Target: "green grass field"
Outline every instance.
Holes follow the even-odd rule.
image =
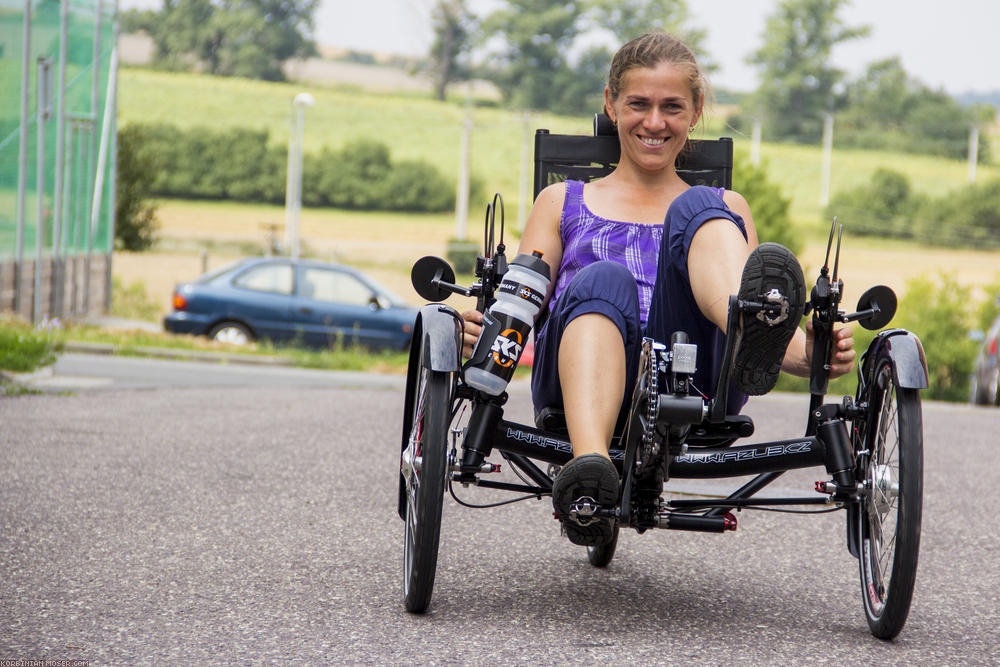
[[[447,177],[454,178],[458,170],[462,123],[467,108],[452,102],[439,102],[417,96],[370,93],[344,87],[332,88],[125,68],[120,72],[119,95],[120,123],[163,122],[185,127],[204,126],[220,129],[234,126],[267,129],[276,145],[287,142],[292,98],[307,89],[316,99],[316,105],[306,112],[305,140],[310,151],[326,146],[336,149],[353,139],[370,138],[385,142],[396,159],[422,159],[438,167]],[[516,217],[524,137],[538,127],[556,132],[586,134],[590,132],[590,110],[577,118],[534,113],[526,126],[524,114],[497,108],[471,107],[474,127],[471,143],[472,173],[483,181],[487,194],[502,192],[509,217]],[[910,178],[915,191],[936,196],[967,184],[968,173],[965,161],[877,151],[835,150],[831,170],[831,193],[866,183],[877,168],[886,167],[901,171]],[[809,234],[825,227],[820,206],[821,152],[819,147],[764,143],[760,152],[772,177],[792,200],[791,217]],[[724,127],[723,108],[706,113],[706,127],[695,135],[710,137],[735,134]],[[1000,177],[1000,167],[980,164],[977,177],[980,181]],[[737,150],[749,151],[749,138],[735,135]],[[470,202],[471,218],[488,203],[483,202]],[[1000,137],[993,135],[995,150],[1000,150]]]

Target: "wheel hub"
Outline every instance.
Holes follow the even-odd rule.
[[[899,496],[899,485],[895,478],[891,467],[887,465],[875,465],[873,468],[872,486],[874,491],[873,500],[875,507],[879,514],[884,516],[891,508],[895,499]]]

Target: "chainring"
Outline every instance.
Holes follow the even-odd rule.
[[[644,338],[640,354],[638,375],[629,412],[628,433],[629,440],[635,436],[633,429],[639,430],[635,466],[637,479],[645,479],[661,467],[660,462],[663,451],[662,440],[658,435],[656,427],[659,408],[659,374],[657,353],[652,339]]]

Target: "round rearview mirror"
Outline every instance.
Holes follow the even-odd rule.
[[[858,319],[859,324],[868,330],[877,330],[887,326],[894,316],[897,308],[897,297],[891,288],[882,285],[869,288],[860,298],[857,307],[857,312],[872,311],[871,313]]]
[[[438,257],[426,256],[415,262],[411,271],[411,283],[418,294],[423,298],[431,302],[443,301],[450,295],[450,291],[433,284],[434,280],[438,280],[453,284],[455,280],[455,273],[451,266],[444,260]]]

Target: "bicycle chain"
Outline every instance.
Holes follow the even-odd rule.
[[[645,379],[646,412],[636,465],[639,476],[644,477],[653,467],[656,457],[661,453],[661,447],[656,438],[656,426],[659,409],[659,395],[658,391],[659,377],[659,365],[658,356],[651,339],[644,339],[641,357],[641,367],[639,375],[640,389]]]

